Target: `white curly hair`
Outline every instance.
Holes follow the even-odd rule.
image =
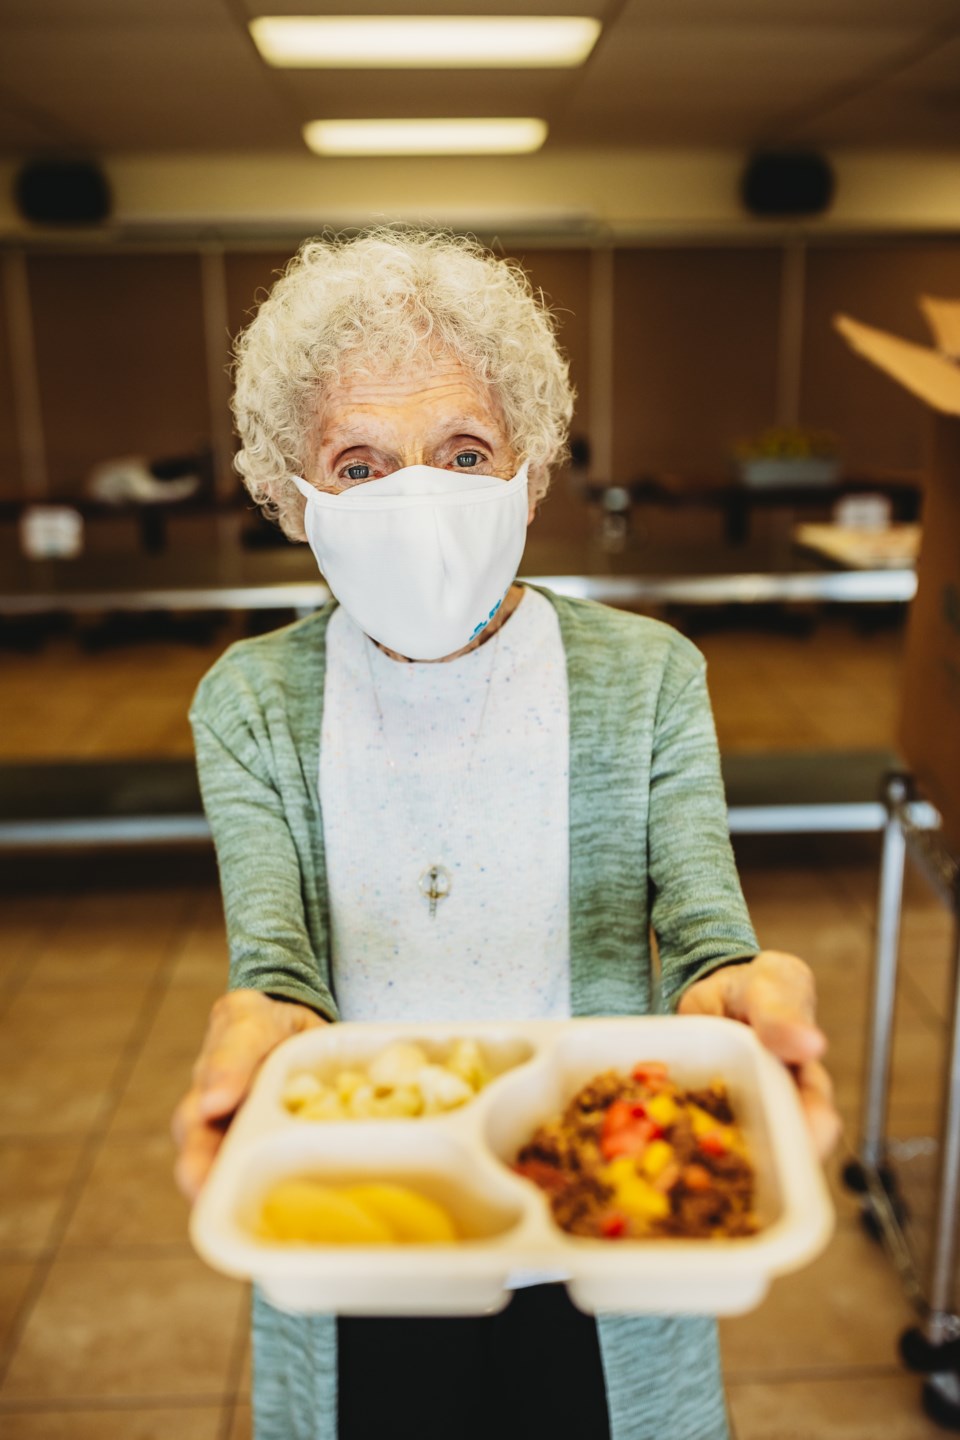
[[[311,459],[311,437],[323,388],[366,364],[403,366],[428,342],[453,353],[464,367],[492,390],[504,416],[507,435],[516,454],[529,462],[530,498],[538,503],[549,488],[551,469],[564,460],[574,397],[568,364],[556,341],[557,320],[518,262],[499,257],[472,238],[434,229],[382,225],[351,237],[332,235],[305,241],[235,343],[233,414],[241,445],[234,463],[252,497],[291,539],[304,540],[304,502],[290,476],[303,475]]]

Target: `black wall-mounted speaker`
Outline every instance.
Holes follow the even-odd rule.
[[[15,197],[21,216],[36,224],[78,226],[96,225],[107,219],[111,212],[112,198],[106,177],[97,165],[89,162],[46,159],[39,159],[26,163],[18,173],[15,183]]]
[[[741,198],[746,209],[754,215],[773,218],[803,217],[821,214],[828,209],[834,196],[835,184],[834,172],[828,161],[816,152],[768,152],[754,155],[748,163],[741,182]]]

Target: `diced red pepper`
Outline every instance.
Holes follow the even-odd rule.
[[[608,1161],[623,1156],[638,1157],[643,1154],[651,1140],[659,1137],[664,1132],[648,1118],[631,1119],[629,1126],[602,1135],[600,1146],[603,1158]]]
[[[636,1103],[631,1106],[631,1116],[636,1119],[646,1118],[647,1114],[647,1109],[642,1103]]]
[[[618,1098],[612,1102],[605,1112],[602,1127],[605,1136],[630,1126],[634,1122],[633,1108],[629,1101]]]
[[[642,1136],[630,1131],[621,1131],[602,1138],[600,1147],[603,1159],[608,1162],[622,1157],[639,1158],[649,1142]]]
[[[632,1079],[638,1083],[648,1083],[661,1084],[668,1079],[668,1066],[663,1062],[641,1062],[636,1065],[632,1072]]]
[[[728,1146],[719,1132],[710,1132],[701,1137],[699,1144],[700,1149],[706,1156],[718,1157],[727,1154]]]
[[[611,1212],[604,1216],[600,1223],[601,1234],[606,1238],[620,1238],[626,1233],[627,1225],[626,1217],[617,1212]]]

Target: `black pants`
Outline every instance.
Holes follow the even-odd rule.
[[[574,1308],[562,1286],[521,1288],[504,1311],[492,1317],[429,1319],[342,1318],[338,1323],[339,1404],[337,1440],[381,1440],[384,1434],[404,1440],[568,1440],[609,1440],[609,1422],[595,1321]]]

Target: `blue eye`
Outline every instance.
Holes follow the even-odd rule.
[[[460,452],[456,457],[456,464],[458,468],[473,468],[478,464],[481,458],[477,452]]]
[[[353,481],[360,481],[368,479],[370,474],[370,466],[363,463],[357,463],[347,467],[346,472],[346,477]]]

